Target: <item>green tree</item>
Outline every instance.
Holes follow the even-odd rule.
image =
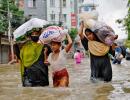
[[[127,6],[128,8],[128,13],[124,20],[125,25],[127,33],[128,33],[128,38],[125,42],[126,47],[129,47],[130,49],[130,0],[128,0]]]
[[[23,11],[20,11],[16,5],[15,4],[15,0],[0,0],[0,25],[1,29],[0,27],[0,32],[4,32],[8,30],[8,21],[10,17],[10,19],[12,28],[14,29],[21,25],[22,24],[24,20],[22,19],[24,18],[23,15]],[[8,6],[9,8],[9,12],[10,12],[8,15]]]
[[[130,0],[128,0],[128,4],[127,5],[129,8],[128,9],[128,13],[125,19],[124,18],[126,28],[128,35],[128,40],[130,40],[130,4]]]
[[[79,31],[75,28],[72,28],[70,31],[70,34],[69,32],[71,39],[72,37],[73,42],[76,37],[78,32]]]
[[[71,28],[71,30],[69,32],[70,38],[71,36],[72,41],[74,41],[77,35],[77,31],[78,32],[76,28]],[[64,40],[65,44],[69,43],[68,42],[67,39]]]

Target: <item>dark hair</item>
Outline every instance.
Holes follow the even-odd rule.
[[[77,52],[80,52],[80,50],[77,50]]]
[[[56,44],[61,45],[61,42],[51,41],[51,45],[52,43],[52,42]]]
[[[87,32],[94,33],[91,29],[87,28],[85,30],[85,34]]]
[[[45,43],[44,48],[47,48],[47,56],[49,56],[49,55],[52,51],[50,45],[46,44]]]
[[[88,32],[93,33],[94,37],[95,35],[96,41],[101,42],[99,38],[97,37],[96,33],[97,29],[96,31],[92,31],[91,29],[87,28],[85,30],[85,36],[87,31]]]
[[[118,46],[117,43],[112,43],[116,46]]]
[[[25,35],[30,37],[32,34],[32,32],[39,32],[37,33],[41,32],[42,28],[34,28],[32,29],[26,32],[28,33]]]

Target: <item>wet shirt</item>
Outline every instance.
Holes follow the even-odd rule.
[[[119,60],[121,60],[123,57],[122,58],[123,54],[122,56],[122,51],[120,47],[116,47],[118,48],[115,48],[115,58]]]
[[[81,54],[78,52],[77,51],[74,55],[74,57],[76,61],[76,63],[80,63],[81,61]]]
[[[55,60],[52,59],[53,53],[50,54],[48,58],[48,62],[49,62],[51,67],[53,71],[53,72],[62,70],[62,69],[66,68],[67,61],[66,63],[67,54],[65,50],[66,49],[64,49],[60,51],[59,54],[58,58]]]
[[[118,48],[115,48],[115,52],[119,53],[123,52],[122,51],[120,47],[116,47]]]

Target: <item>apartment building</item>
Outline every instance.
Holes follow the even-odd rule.
[[[47,20],[51,23],[54,24],[59,24],[59,23],[66,28],[70,28],[72,27],[76,28],[79,22],[78,21],[79,8],[81,4],[82,4],[84,0],[24,0],[24,15],[27,17],[31,17],[29,18],[35,17]]]
[[[50,23],[54,23],[57,24],[62,23],[63,26],[67,28],[70,28],[71,26],[71,11],[70,4],[70,0],[47,0],[47,19]]]
[[[49,0],[24,0],[24,13],[25,17],[29,17],[33,18],[36,17],[42,19],[47,20],[47,1]]]

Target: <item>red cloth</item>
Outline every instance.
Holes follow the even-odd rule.
[[[54,72],[53,75],[53,83],[54,87],[63,86],[68,86],[69,82],[69,76],[67,71],[65,67],[64,69],[63,69],[59,71]],[[61,86],[61,84],[62,84],[62,85]]]

